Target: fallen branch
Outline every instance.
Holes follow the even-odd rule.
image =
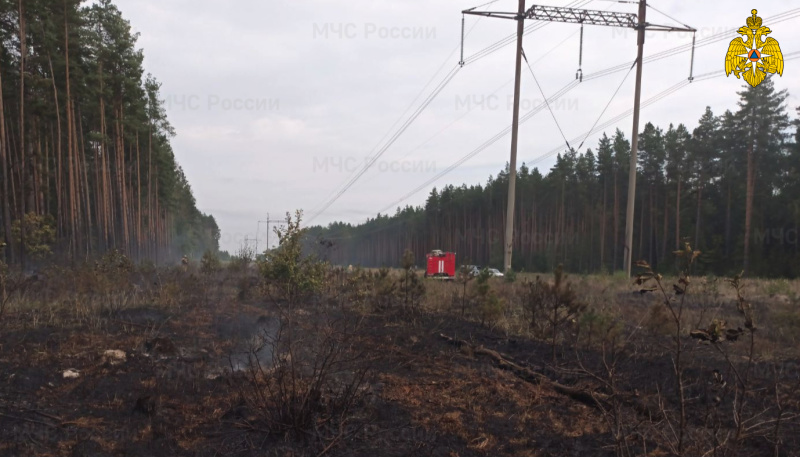
[[[603,405],[601,403],[607,401],[607,395],[566,386],[550,379],[546,376],[524,367],[495,351],[481,346],[475,346],[464,340],[459,340],[440,334],[441,338],[458,347],[467,347],[476,355],[481,355],[488,356],[496,362],[499,368],[510,371],[520,378],[530,383],[537,385],[544,385],[549,387],[561,394],[592,407],[602,409]]]
[[[38,420],[21,417],[12,416],[4,413],[0,413],[0,417],[4,417],[10,419],[18,421],[22,421],[26,422],[45,426],[53,428],[58,428],[65,424],[56,425],[41,421]]]

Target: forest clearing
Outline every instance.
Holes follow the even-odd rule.
[[[784,280],[747,280],[731,283],[729,278],[652,276],[644,265],[637,281],[619,277],[516,274],[502,279],[460,274],[455,281],[423,280],[408,252],[405,268],[370,270],[330,267],[302,256],[298,247],[302,229],[283,237],[286,249],[256,264],[243,257],[224,265],[211,256],[185,267],[136,266],[121,254],[109,255],[92,267],[44,270],[36,278],[8,278],[0,328],[1,445],[3,455],[69,456],[164,455],[430,455],[434,456],[709,455],[793,455],[799,445],[800,413],[800,282]]]

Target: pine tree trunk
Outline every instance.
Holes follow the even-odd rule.
[[[701,224],[702,208],[702,196],[703,190],[702,175],[700,181],[697,193],[696,223],[695,230],[694,249],[700,249]]]
[[[19,141],[20,161],[21,165],[20,170],[20,207],[19,216],[24,219],[26,212],[25,204],[27,192],[26,185],[27,167],[25,149],[26,145],[25,138],[25,63],[27,54],[27,50],[26,46],[27,38],[24,10],[22,4],[22,0],[19,0],[18,5],[19,20],[20,56],[20,96],[19,119]],[[20,224],[20,259],[23,271],[25,267],[26,255],[25,249],[26,237],[25,224]]]
[[[656,235],[655,218],[655,205],[653,191],[654,187],[651,183],[649,194],[649,220],[648,225],[649,225],[647,233],[649,234],[648,239],[648,255],[650,264],[656,265],[654,243]]]
[[[104,239],[106,249],[111,246],[116,246],[116,226],[114,219],[112,182],[110,169],[111,167],[111,158],[108,151],[107,133],[106,112],[105,102],[103,93],[104,87],[104,82],[101,63],[99,72],[100,88],[100,130],[101,136],[100,145],[100,158],[102,181],[102,202],[104,227],[103,225]]]
[[[50,54],[48,52],[48,61],[53,88],[53,96],[55,105],[56,119],[56,141],[57,143],[55,152],[58,165],[55,180],[58,191],[56,196],[57,204],[57,218],[60,233],[63,229],[63,225],[62,223],[63,213],[61,191],[61,168],[62,146],[62,135],[60,106],[57,86],[55,80],[55,75]]]
[[[72,112],[69,83],[67,83],[67,155],[68,183],[69,217],[69,224],[68,224],[71,243],[70,244],[70,253],[73,257],[76,254],[78,246],[77,241],[77,222],[76,176],[75,168],[74,147]],[[67,82],[70,77],[67,76]]]
[[[116,146],[118,168],[117,172],[119,193],[120,197],[120,213],[122,217],[122,243],[126,253],[130,254],[130,237],[129,210],[125,170],[124,166],[125,162],[123,122],[122,119],[123,115],[122,102],[118,100],[116,110],[116,123],[117,148]]]
[[[9,165],[9,155],[7,149],[7,145],[5,123],[5,109],[3,93],[3,84],[2,71],[0,71],[0,164],[2,175],[2,190],[3,194],[2,201],[2,208],[4,240],[8,249],[4,249],[7,262],[12,263],[14,256],[14,249],[11,238],[11,218],[10,197],[9,182],[10,178]],[[3,51],[3,47],[0,47],[0,51]],[[3,54],[0,54],[1,59]]]
[[[44,171],[44,206],[46,214],[53,214],[53,208],[51,208],[50,203],[52,194],[51,191],[51,184],[50,180],[51,174],[50,159],[52,152],[53,145],[52,144],[51,139],[53,131],[51,123],[49,126],[49,135],[48,140],[45,144]]]
[[[614,172],[614,199],[613,222],[613,260],[612,273],[617,269],[619,230],[619,207],[617,177],[617,169]]]
[[[681,179],[679,174],[677,184],[676,206],[675,213],[675,232],[676,250],[680,250],[681,248],[680,226],[681,224],[680,210],[681,196],[682,184]]]
[[[565,194],[565,179],[562,183],[561,194],[560,208],[561,220],[560,222],[561,232],[559,235],[562,248],[562,261],[565,262],[566,260],[566,244],[565,240],[566,236],[566,227]]]
[[[77,231],[76,184],[76,176],[74,164],[74,155],[73,118],[70,81],[69,35],[67,16],[67,6],[65,1],[64,6],[65,11],[64,28],[65,32],[66,90],[67,133],[67,159],[68,179],[69,223],[70,247],[69,251],[72,255],[76,254],[78,246],[77,241]]]
[[[155,196],[154,203],[154,212],[155,218],[154,222],[155,226],[154,235],[155,244],[156,248],[154,254],[156,264],[160,263],[159,262],[159,255],[161,251],[161,245],[162,235],[160,221],[161,217],[159,201],[158,196],[158,180],[156,179],[154,183],[154,192]],[[158,176],[158,168],[156,165],[155,170],[155,175]]]
[[[77,141],[79,141],[78,148],[79,153],[78,155],[82,170],[83,184],[83,202],[85,209],[84,213],[86,244],[86,253],[87,257],[91,255],[93,234],[94,230],[92,226],[91,195],[89,184],[88,171],[88,165],[86,160],[82,121],[82,117],[78,108],[77,113],[78,122]]]
[[[137,225],[137,244],[136,249],[137,257],[140,261],[142,256],[141,250],[142,244],[142,209],[141,176],[140,159],[139,136],[137,131],[136,140],[136,169],[137,191],[136,193],[137,199],[136,221]]]
[[[635,256],[632,256],[632,259],[642,259],[644,255],[644,229],[645,215],[646,209],[644,203],[645,203],[644,194],[642,198],[640,213],[639,236],[639,240],[638,251]]]
[[[748,274],[750,255],[750,242],[753,200],[755,175],[754,170],[754,144],[755,140],[751,140],[747,156],[747,170],[746,193],[745,223],[743,268],[744,274]]]
[[[664,206],[663,210],[664,216],[663,233],[662,244],[661,259],[666,262],[667,255],[669,222],[668,216],[669,214],[668,207],[669,197],[666,185],[664,191]]]
[[[727,187],[726,217],[725,228],[725,255],[726,259],[730,260],[731,250],[731,225],[732,193],[730,180],[728,180]]]
[[[150,123],[148,127],[148,167],[147,190],[148,230],[149,236],[152,237],[154,233],[154,227],[153,222],[154,216],[152,194],[153,169],[152,162],[152,123]],[[148,247],[147,252],[148,258],[152,259],[154,254],[153,249],[153,241],[151,238],[148,242]]]
[[[606,228],[607,223],[606,210],[607,179],[603,178],[603,201],[602,206],[600,240],[600,262],[601,270],[605,268],[605,256]]]
[[[39,127],[39,123],[37,120],[34,131],[36,132],[36,153],[31,156],[32,160],[33,180],[33,198],[32,207],[34,212],[38,215],[42,215],[41,173],[41,160],[42,152],[41,139]]]

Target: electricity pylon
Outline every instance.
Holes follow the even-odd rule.
[[[279,223],[284,221],[282,220],[274,220],[270,219],[269,213],[267,213],[267,220],[258,220],[255,241],[256,246],[255,251],[256,249],[256,255],[258,255],[258,238],[260,226],[263,222],[267,224],[267,235],[266,244],[267,242],[266,250],[269,250],[270,246],[269,245],[269,239],[270,223]]]
[[[518,12],[479,12],[472,8],[461,12],[466,14],[517,20],[517,45],[511,150],[505,241],[504,267],[506,271],[510,270],[512,257],[517,148],[518,140],[519,106],[522,47],[525,19],[545,21],[632,28],[638,31],[637,37],[638,41],[636,80],[634,103],[628,197],[626,217],[625,260],[624,266],[628,277],[631,273],[633,230],[637,162],[639,118],[641,91],[643,48],[645,39],[645,32],[649,30],[673,32],[672,31],[696,32],[696,29],[689,27],[678,27],[650,24],[646,23],[646,0],[639,0],[637,14],[561,7],[534,5],[525,10],[525,0],[519,0]],[[462,48],[463,46],[463,26],[462,28]]]

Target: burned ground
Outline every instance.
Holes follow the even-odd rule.
[[[597,345],[559,343],[557,363],[552,363],[549,343],[496,324],[481,324],[474,314],[460,315],[458,284],[429,284],[428,305],[412,308],[400,306],[378,311],[341,305],[341,300],[317,300],[290,307],[250,291],[253,298],[240,300],[242,281],[225,272],[201,278],[197,272],[170,273],[169,283],[145,280],[141,299],[113,306],[101,302],[120,300],[117,295],[96,296],[75,292],[68,301],[49,305],[37,301],[37,297],[52,297],[47,284],[32,287],[25,293],[30,303],[13,307],[3,319],[0,336],[0,454],[16,456],[136,456],[293,455],[548,456],[615,455],[615,441],[606,410],[611,391],[587,372],[600,372],[602,358]],[[253,374],[254,363],[275,369],[274,361],[284,356],[258,338],[278,333],[289,320],[310,349],[331,322],[347,322],[352,331],[342,356],[357,354],[366,371],[345,414],[325,415],[331,406],[315,409],[312,426],[299,432],[285,428],[280,434],[254,401],[252,381],[270,382]],[[671,357],[661,336],[644,334],[638,339],[636,351],[620,360],[620,388],[626,391],[623,413],[650,455],[670,455],[658,437],[659,411],[674,407],[658,405],[656,387],[665,399],[672,398]],[[768,404],[777,378],[787,385],[798,378],[796,356],[776,350],[760,359],[753,373],[754,387],[770,394],[749,399],[754,408],[772,417],[776,410]],[[722,415],[732,400],[724,395],[712,409],[708,402],[716,396],[709,382],[696,381],[687,386],[692,443],[701,443],[711,414]],[[717,367],[725,373],[724,361],[714,347],[687,339],[688,378],[702,380]],[[792,455],[797,447],[797,392],[778,391],[785,418],[779,455]],[[775,455],[767,435],[742,441],[741,455]],[[353,375],[350,364],[330,377]],[[720,417],[717,430],[730,426],[728,417]],[[542,379],[527,379],[519,370],[527,370]],[[325,404],[327,393],[323,391],[315,401]],[[780,360],[778,378],[771,368]],[[485,356],[493,350],[501,359]]]

